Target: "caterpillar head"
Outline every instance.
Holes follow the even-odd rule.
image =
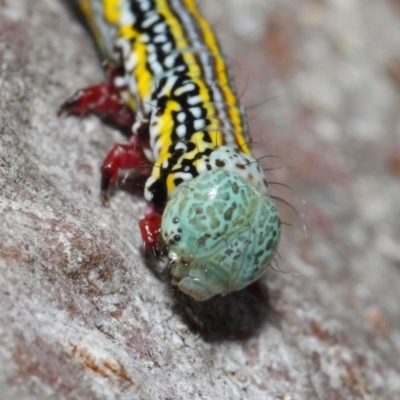
[[[218,294],[224,294],[239,290],[255,281],[263,274],[275,255],[280,237],[280,220],[277,208],[270,196],[234,172],[222,169],[215,169],[203,173],[178,188],[164,210],[161,228],[161,234],[168,250],[168,255],[171,260],[171,271],[173,282],[182,291],[198,301],[204,301]]]

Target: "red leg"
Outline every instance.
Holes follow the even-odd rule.
[[[117,88],[114,83],[118,73],[117,69],[110,68],[107,74],[107,81],[102,83],[79,90],[71,97],[62,104],[58,110],[57,114],[60,115],[65,112],[68,113],[82,115],[89,113],[94,113],[112,124],[120,128],[131,128],[135,120],[135,114],[133,110],[121,100],[121,93],[125,87]]]
[[[121,99],[121,93],[125,87],[116,87],[114,83],[118,73],[118,69],[109,69],[107,75],[107,82],[85,88],[76,92],[72,97],[62,104],[57,114],[67,113],[83,115],[89,113],[93,113],[121,128],[126,128],[130,130],[135,120],[135,114]],[[149,148],[148,124],[144,122],[138,129],[136,134],[132,136],[129,144],[115,144],[108,153],[101,166],[101,189],[103,200],[107,199],[106,193],[112,184],[117,180],[119,169],[134,169],[148,176],[151,172],[152,166],[144,155],[143,148]],[[152,249],[156,254],[161,227],[162,212],[152,205],[149,205],[144,218],[140,220],[139,225],[146,249]]]
[[[143,241],[146,249],[151,248],[156,248],[157,246],[160,233],[161,229],[161,216],[155,215],[151,217],[145,217],[139,221],[139,225]]]
[[[162,212],[153,206],[155,205],[149,204],[146,211],[144,218],[139,221],[139,225],[143,241],[146,249],[153,249],[155,253],[157,248],[161,227]]]
[[[102,176],[101,181],[101,191],[103,195],[117,179],[119,170],[122,169],[135,169],[143,174],[150,174],[152,167],[149,162],[145,157],[140,147],[132,143],[127,144],[115,144],[111,149],[102,163],[100,171]]]

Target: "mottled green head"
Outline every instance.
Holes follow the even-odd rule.
[[[237,174],[223,169],[216,169],[201,174],[178,188],[165,208],[162,219],[161,234],[166,244],[171,262],[171,271],[173,282],[182,291],[198,301],[204,301],[218,294],[224,294],[239,290],[257,280],[267,268],[275,255],[280,237],[280,218],[276,206],[269,195],[263,193],[254,185]]]

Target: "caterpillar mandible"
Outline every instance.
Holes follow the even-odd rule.
[[[145,246],[156,248],[161,236],[169,258],[173,285],[196,300],[203,301],[217,295],[239,290],[255,281],[261,276],[275,256],[279,242],[281,222],[277,208],[270,195],[268,185],[263,172],[251,151],[247,120],[243,107],[238,98],[230,72],[213,31],[198,9],[194,0],[77,0],[99,46],[109,65],[106,82],[79,91],[60,107],[59,112],[82,114],[92,112],[101,116],[121,128],[132,130],[129,143],[114,145],[103,162],[101,168],[101,190],[104,195],[116,180],[120,169],[134,169],[148,176],[143,194],[148,203],[144,218],[139,223]]]

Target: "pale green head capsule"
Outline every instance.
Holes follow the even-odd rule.
[[[162,219],[161,234],[166,244],[171,262],[171,271],[173,282],[182,291],[198,301],[204,301],[218,294],[224,294],[241,289],[258,279],[269,265],[275,255],[280,237],[280,218],[276,206],[269,195],[260,191],[257,187],[237,174],[223,169],[216,169],[201,174],[178,188],[165,208]]]

